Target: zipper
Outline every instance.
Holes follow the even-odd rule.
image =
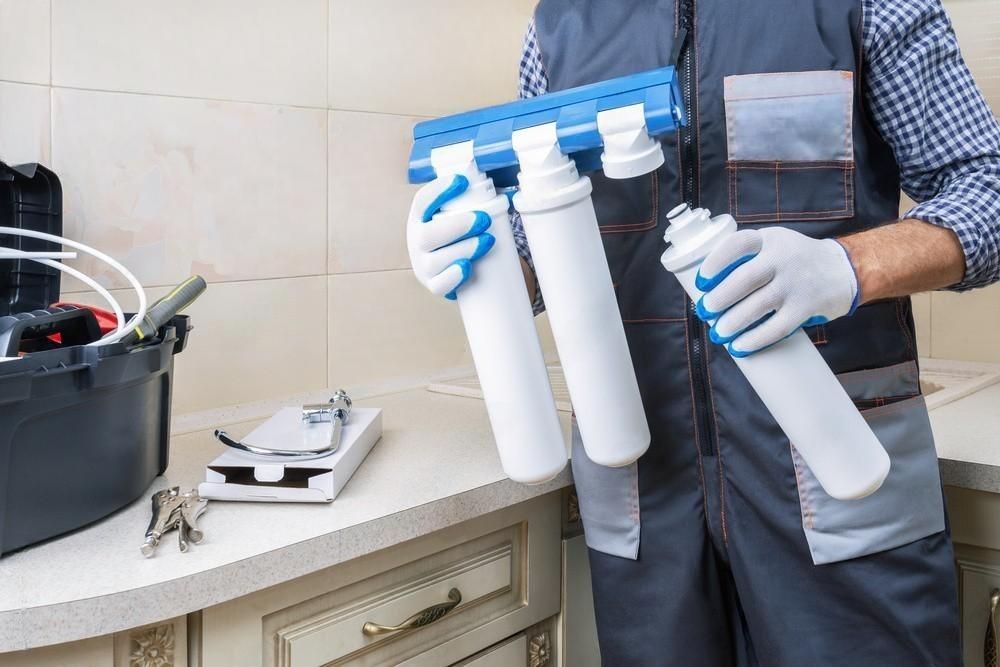
[[[674,51],[677,55],[676,67],[680,81],[684,105],[688,118],[687,126],[680,128],[679,137],[681,148],[681,178],[683,199],[692,209],[698,207],[695,185],[696,178],[697,150],[695,134],[699,122],[697,104],[693,92],[694,65],[693,46],[695,38],[694,11],[694,0],[679,0],[677,40]],[[702,453],[709,456],[714,455],[716,434],[709,410],[711,399],[709,388],[707,357],[704,342],[704,324],[696,314],[694,302],[687,298],[688,353],[691,364],[694,396],[694,408],[697,432],[702,434]]]

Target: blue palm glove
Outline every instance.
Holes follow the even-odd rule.
[[[728,237],[705,258],[696,277],[696,286],[705,293],[697,303],[696,312],[701,319],[712,324],[709,335],[713,342],[726,345],[733,357],[744,357],[769,347],[789,336],[802,327],[821,324],[855,312],[860,298],[858,281],[851,261],[844,247],[833,239],[814,239],[787,228],[770,227],[760,230],[741,230]]]
[[[465,176],[457,175],[452,178],[437,179],[421,188],[414,197],[407,224],[407,244],[412,267],[417,278],[432,293],[453,300],[457,298],[457,289],[471,277],[473,263],[488,253],[495,243],[495,237],[485,231],[492,225],[492,218],[488,213],[481,211],[441,212],[443,206],[466,192],[470,183]]]

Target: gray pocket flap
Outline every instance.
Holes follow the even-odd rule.
[[[827,495],[793,447],[792,454],[797,477],[804,530],[815,564],[831,563],[871,554],[903,545],[944,530],[944,511],[937,458],[927,412],[922,395],[866,411],[864,416],[889,454],[891,461],[890,472],[882,487],[870,496],[859,500],[839,501]]]
[[[808,72],[782,72],[729,76],[724,78],[724,91],[729,161],[853,161],[853,73],[848,71],[812,71]]]
[[[638,463],[616,469],[593,463],[587,456],[574,422],[572,441],[572,452],[571,463],[578,496],[586,543],[590,548],[603,553],[633,560],[638,558],[640,538],[640,524],[638,486]]]

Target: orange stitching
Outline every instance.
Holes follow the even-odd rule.
[[[789,442],[790,454],[796,479],[797,490],[800,501],[800,514],[805,528],[811,529],[814,527],[813,514],[800,469],[797,459],[797,452],[791,442]]]
[[[729,212],[735,216],[737,207],[739,206],[739,202],[736,197],[736,169],[729,169]]]
[[[735,191],[735,206],[731,205],[735,217],[744,222],[762,222],[786,220],[803,221],[808,219],[825,220],[837,216],[852,217],[854,212],[853,199],[853,176],[854,167],[853,163],[838,162],[834,163],[811,163],[805,164],[776,161],[759,162],[727,161],[726,166],[730,173]],[[781,211],[777,201],[775,212],[753,213],[739,213],[739,182],[738,171],[744,169],[780,172],[817,169],[835,169],[842,169],[844,180],[844,207],[840,209],[832,209],[817,211]],[[780,186],[776,184],[776,196],[780,197]],[[816,216],[811,218],[805,218],[801,216]]]
[[[915,401],[924,401],[924,396],[919,394],[906,399],[863,411],[865,419],[869,421],[884,418],[911,406]]]
[[[833,209],[821,211],[785,211],[781,213],[779,217],[786,218],[793,214],[825,215],[832,214],[840,214],[849,212],[849,208],[844,208],[842,209]],[[757,214],[747,214],[743,217],[751,217],[772,216],[777,214],[775,213],[759,213]]]
[[[817,169],[837,169],[852,170],[856,167],[853,161],[795,161],[775,160],[759,161],[737,160],[727,160],[727,167],[771,171],[777,163],[783,171]]]
[[[735,217],[739,218],[739,196],[740,190],[739,169],[738,165],[734,170],[734,177],[735,199]]]
[[[781,216],[780,193],[780,180],[779,182],[780,164],[776,161],[774,166],[775,188],[775,213],[780,221]]]
[[[630,324],[659,323],[669,323],[686,322],[687,318],[670,318],[666,317],[664,318],[653,318],[631,319],[622,319],[623,323]]]
[[[650,176],[652,181],[651,192],[651,196],[652,216],[650,220],[639,223],[623,223],[617,224],[599,225],[600,232],[603,234],[608,233],[619,233],[645,231],[656,228],[658,219],[658,186],[659,184],[657,176],[660,170],[656,170]]]

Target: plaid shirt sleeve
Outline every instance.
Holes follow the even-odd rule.
[[[524,39],[522,56],[519,68],[519,84],[518,95],[520,99],[532,98],[547,92],[548,82],[543,68],[540,50],[538,46],[534,20],[532,19],[529,23]],[[515,243],[519,255],[534,272],[534,266],[520,216],[517,212],[512,209],[511,214],[511,223],[513,230]],[[536,287],[532,305],[533,310],[536,315],[544,311],[545,307],[541,292],[536,280]]]
[[[985,286],[1000,280],[1000,125],[977,87],[961,55],[954,32],[940,0],[863,0],[864,20],[863,39],[866,55],[865,102],[874,124],[893,150],[899,167],[902,190],[919,203],[904,215],[954,230],[967,258],[964,280],[949,289],[962,290]]]

